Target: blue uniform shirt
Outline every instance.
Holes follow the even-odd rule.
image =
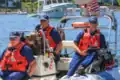
[[[26,58],[28,62],[29,63],[33,61],[35,59],[32,53],[32,49],[26,45],[22,48],[21,53],[21,55],[26,57]]]
[[[32,53],[32,49],[26,45],[22,48],[21,53],[21,55],[26,57],[26,58],[28,62],[29,63],[33,61],[35,59]],[[0,57],[0,61],[4,55],[4,54],[6,50],[4,50],[4,51]]]
[[[60,44],[58,43],[62,41],[60,35],[56,30],[57,29],[53,29],[50,34],[50,35],[56,44]]]
[[[101,32],[100,34],[100,48],[107,48],[105,38],[103,34]],[[78,44],[80,40],[84,33],[84,31],[81,31],[77,36],[75,40],[73,41],[76,42]]]

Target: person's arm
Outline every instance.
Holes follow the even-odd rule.
[[[59,54],[62,48],[62,41],[61,41],[57,44],[55,52],[57,54]]]
[[[76,52],[80,54],[81,52],[81,51],[78,47],[76,42],[74,42],[73,47],[76,51]]]
[[[58,33],[54,28],[50,34],[52,38],[56,44],[56,49],[55,50],[56,54],[59,54],[62,48],[62,40],[59,33]]]
[[[35,59],[31,62],[30,62],[28,70],[28,75],[31,77],[33,74],[36,68],[37,64]]]
[[[80,40],[83,36],[84,32],[83,31],[79,33],[74,41],[74,43],[73,47],[77,53],[78,53],[83,56],[87,55],[86,51],[81,51],[78,47],[79,42]]]
[[[22,55],[26,57],[27,60],[29,65],[28,66],[28,75],[31,77],[36,68],[37,64],[35,59],[32,53],[32,49],[30,47],[26,46],[25,45],[21,52]]]
[[[75,42],[74,41],[73,47],[78,54],[79,52],[79,55],[84,56],[88,55],[87,54],[87,50],[82,51],[78,48],[78,44]]]

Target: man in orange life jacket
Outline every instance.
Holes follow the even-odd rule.
[[[62,47],[62,41],[60,35],[54,28],[55,27],[50,26],[49,21],[49,17],[46,15],[42,15],[44,16],[41,16],[40,22],[42,30],[44,31],[46,38],[48,41],[51,48],[53,48],[55,57],[56,57],[55,60],[58,61],[60,57],[59,56],[60,51]]]
[[[98,21],[96,16],[92,16],[89,18],[89,22],[91,26],[90,27],[90,28],[83,30],[85,31],[80,32],[75,41],[74,42],[74,47],[76,51],[76,53],[74,55],[70,64],[70,66],[69,70],[67,74],[67,78],[68,78],[73,75],[80,65],[82,65],[82,67],[86,66],[90,64],[94,58],[95,54],[94,55],[95,51],[94,50],[92,51],[88,51],[88,48],[91,47],[102,48],[106,48],[106,47],[105,43],[106,44],[104,35],[101,33],[100,32],[97,28],[98,24]]]
[[[24,78],[26,76],[32,76],[33,73],[36,66],[36,62],[34,57],[33,57],[31,48],[26,45],[26,44],[21,41],[21,36],[22,34],[18,32],[12,32],[10,35],[10,42],[7,49],[5,49],[5,50],[1,56],[0,59],[0,66],[1,70],[0,73],[0,77],[4,80],[22,80],[22,78]]]

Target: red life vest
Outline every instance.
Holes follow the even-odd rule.
[[[0,62],[1,69],[4,71],[6,70],[15,71],[20,71],[25,72],[26,70],[27,65],[28,67],[28,63],[25,57],[21,55],[20,50],[21,52],[21,50],[25,44],[21,42],[16,48],[15,50],[11,51],[7,49],[1,61]]]
[[[46,28],[44,32],[45,32],[45,35],[49,42],[50,47],[55,48],[56,46],[56,44],[50,34],[51,32],[54,28],[50,26]],[[40,32],[40,34],[41,34],[41,33]]]
[[[90,32],[87,28],[87,31],[84,31],[83,37],[80,39],[78,46],[80,50],[87,50],[90,46],[100,48],[100,31],[98,29],[97,32],[95,35],[91,36]]]

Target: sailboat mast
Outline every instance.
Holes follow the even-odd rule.
[[[40,8],[39,4],[39,0],[38,1],[38,8],[37,13],[39,13],[39,8],[40,10],[39,6]]]
[[[65,1],[68,2],[68,0]]]
[[[62,3],[64,3],[64,0],[62,0]]]
[[[58,0],[55,1],[58,3],[59,3]]]
[[[53,4],[53,0],[51,0],[51,4]]]
[[[47,4],[46,0],[43,0],[43,6]]]

